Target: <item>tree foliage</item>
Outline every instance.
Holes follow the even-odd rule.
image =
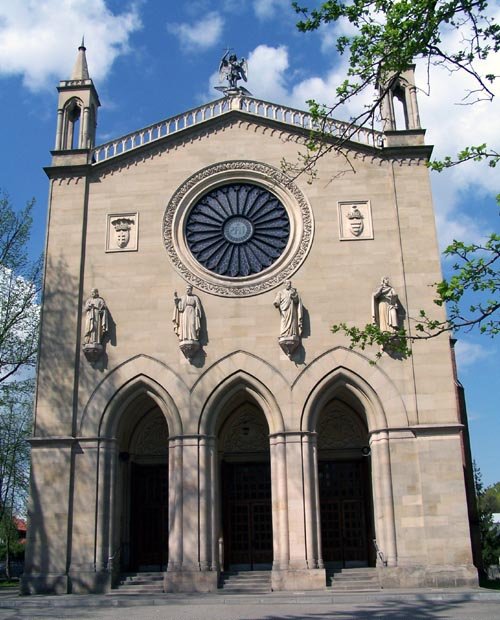
[[[32,423],[33,395],[34,379],[26,379],[19,381],[6,381],[0,387],[0,556],[5,563],[7,577],[10,577],[10,560],[22,551],[18,541],[18,534],[14,523],[14,519],[25,514],[29,482],[30,464],[30,454],[27,439],[31,435]]]
[[[488,489],[484,488],[481,472],[474,461],[473,465],[474,479],[479,519],[482,555],[483,565],[485,568],[491,565],[499,564],[500,559],[500,528],[493,523],[492,510],[488,500],[489,496]],[[497,482],[496,488],[500,486]]]
[[[368,346],[377,345],[381,348],[376,355],[377,359],[382,355],[381,350],[390,350],[394,353],[404,356],[411,355],[411,346],[414,341],[433,338],[447,332],[478,329],[480,333],[493,337],[500,333],[500,301],[498,294],[500,287],[500,235],[493,233],[484,244],[466,244],[455,240],[443,253],[453,259],[453,275],[448,279],[435,284],[436,297],[434,303],[438,306],[447,305],[447,319],[437,321],[422,309],[416,317],[409,317],[409,329],[402,327],[396,332],[384,332],[376,324],[367,324],[362,328],[350,326],[345,323],[336,324],[332,328],[333,333],[342,332],[347,335],[351,342],[350,347],[364,349]]]
[[[10,379],[22,368],[33,367],[36,361],[38,342],[39,314],[39,298],[41,282],[42,260],[30,261],[27,250],[32,224],[32,212],[34,201],[28,202],[24,208],[18,212],[14,210],[7,195],[1,193],[0,198],[0,384]]]
[[[0,520],[3,516],[5,511],[10,510],[15,514],[24,514],[29,478],[29,445],[26,440],[31,434],[34,384],[34,379],[26,379],[21,381],[3,383],[0,390]]]
[[[488,3],[484,0],[329,0],[312,9],[297,2],[292,3],[295,9],[304,18],[296,25],[301,32],[315,31],[324,24],[336,23],[341,25],[348,23],[353,34],[339,34],[336,43],[337,52],[349,56],[349,66],[346,79],[337,89],[337,99],[330,111],[367,87],[371,87],[377,83],[386,83],[390,76],[404,72],[418,59],[424,59],[429,63],[442,65],[450,71],[462,71],[471,76],[476,88],[465,95],[466,101],[473,102],[481,98],[493,99],[494,94],[490,86],[498,76],[491,74],[482,75],[478,64],[500,49],[500,26],[487,12]],[[454,30],[460,35],[455,37],[445,37]],[[370,111],[374,112],[378,105],[376,101]]]
[[[486,510],[492,513],[500,513],[500,481],[485,488],[482,497],[482,504]]]
[[[317,128],[310,136],[306,154],[302,154],[298,165],[288,164],[288,171],[313,177],[317,160],[332,150],[343,154],[346,141],[355,134],[357,125],[375,124],[379,117],[380,104],[391,87],[392,80],[410,68],[416,60],[423,59],[430,65],[440,65],[452,72],[458,71],[468,75],[475,86],[464,94],[462,103],[471,104],[483,99],[492,100],[494,96],[492,85],[499,76],[482,72],[481,62],[500,50],[500,25],[489,15],[487,2],[482,0],[329,0],[312,8],[293,2],[294,10],[303,17],[296,25],[301,32],[309,32],[328,25],[338,27],[337,51],[348,56],[347,79],[337,88],[335,101],[328,106],[314,101],[308,102]],[[443,253],[454,261],[450,278],[434,284],[436,293],[435,304],[448,307],[447,320],[437,320],[422,310],[417,317],[409,317],[408,328],[402,328],[395,333],[383,332],[373,323],[358,328],[343,323],[334,325],[331,331],[344,333],[350,340],[352,348],[379,345],[379,358],[383,349],[402,356],[410,355],[413,341],[432,338],[445,332],[478,328],[481,333],[494,337],[499,331],[499,267],[500,237],[493,232],[484,243],[470,244],[454,241]],[[329,124],[338,108],[366,89],[377,90],[376,98],[347,124],[339,140],[328,139]],[[429,163],[429,167],[438,172],[468,161],[485,161],[494,168],[500,160],[499,151],[484,144],[476,146],[465,146],[457,156]]]
[[[13,518],[25,514],[29,477],[29,446],[26,440],[31,434],[34,382],[31,370],[36,363],[40,312],[39,301],[42,267],[42,259],[30,261],[27,250],[32,224],[32,211],[35,201],[29,201],[23,209],[16,212],[6,194],[0,194],[0,551],[5,559],[7,574],[11,557],[20,550]]]

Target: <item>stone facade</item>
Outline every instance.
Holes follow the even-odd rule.
[[[463,428],[459,418],[450,345],[445,337],[414,345],[412,358],[395,359],[385,352],[376,366],[371,364],[375,351],[352,352],[343,336],[330,333],[332,323],[366,324],[371,321],[373,292],[385,275],[398,293],[405,323],[421,309],[439,315],[429,284],[441,278],[427,163],[430,152],[419,129],[375,135],[371,145],[354,139],[345,144],[356,174],[346,171],[344,157],[326,156],[318,161],[317,177],[311,185],[304,177],[289,180],[280,169],[282,160],[294,161],[308,135],[304,114],[236,95],[199,109],[192,122],[151,140],[155,127],[107,146],[93,152],[94,128],[84,119],[95,118],[98,100],[91,80],[83,74],[60,84],[60,135],[65,136],[65,109],[81,106],[82,144],[60,139],[49,168],[50,207],[35,428],[32,443],[32,479],[24,592],[106,592],[122,570],[163,570],[165,591],[213,591],[221,571],[233,568],[271,568],[273,589],[324,589],[326,567],[376,566],[383,586],[471,585],[478,580],[472,561],[463,466]],[[283,204],[289,223],[289,238],[281,255],[259,273],[234,277],[211,271],[193,256],[184,230],[192,206],[213,188],[245,183],[267,190]],[[291,278],[303,304],[300,342],[289,355],[280,346],[280,316],[272,302]],[[186,355],[173,328],[174,293],[183,296],[188,284],[201,303],[198,348]],[[85,300],[97,288],[107,307],[107,330],[102,337],[103,352],[91,360],[84,354]],[[363,231],[351,235],[349,217],[353,205],[362,210]],[[227,235],[246,235],[253,223],[237,221]]]

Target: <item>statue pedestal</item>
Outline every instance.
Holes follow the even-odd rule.
[[[100,358],[103,353],[104,349],[103,345],[98,343],[83,344],[83,351],[86,357],[90,362],[94,362]]]
[[[286,355],[290,357],[298,347],[300,344],[300,337],[295,335],[296,336],[287,336],[279,338],[279,344],[282,349]]]
[[[190,359],[196,354],[200,347],[199,342],[195,340],[181,340],[179,343],[179,347],[186,358]]]

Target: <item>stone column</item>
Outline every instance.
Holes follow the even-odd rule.
[[[212,508],[211,539],[211,554],[212,562],[211,571],[220,571],[224,559],[219,553],[220,519],[220,506],[218,469],[219,465],[217,450],[217,437],[212,437],[209,454],[210,454],[211,482],[209,493],[209,501]]]
[[[320,511],[318,471],[317,448],[317,434],[311,432],[305,433],[304,431],[302,438],[302,443],[304,467],[305,495],[305,513],[306,525],[307,557],[308,567],[323,569],[324,567],[321,548],[321,534]]]
[[[280,530],[280,562],[273,565],[272,585],[275,590],[305,589],[309,590],[325,588],[325,571],[320,567],[320,555],[318,549],[319,538],[316,502],[316,490],[315,435],[298,431],[288,431],[271,436],[272,456],[274,452],[278,471],[283,468],[284,480],[282,484],[285,494],[278,488],[277,504],[281,509],[281,502],[285,501],[283,515],[286,519],[286,529]],[[286,555],[282,546],[285,545]]]
[[[199,441],[199,484],[200,506],[200,540],[199,544],[200,552],[199,562],[200,570],[204,571],[211,570],[214,563],[215,556],[213,554],[214,547],[213,542],[214,529],[213,524],[215,520],[215,506],[212,489],[215,483],[213,476],[213,464],[215,457],[215,437],[211,436],[200,436]]]
[[[372,475],[375,527],[375,533],[378,546],[383,555],[388,567],[397,566],[396,534],[390,460],[388,431],[380,431],[370,436],[370,443],[372,463]],[[377,557],[378,565],[381,560]]]
[[[210,540],[207,540],[207,534],[211,528],[211,519],[207,518],[208,500],[210,493],[210,469],[208,469],[211,439],[197,434],[179,436],[170,440],[176,443],[175,449],[181,451],[181,464],[175,459],[182,473],[182,481],[180,487],[182,495],[175,498],[177,512],[177,503],[182,507],[180,532],[175,533],[181,537],[182,553],[181,565],[169,561],[169,566],[164,578],[164,588],[166,592],[209,592],[217,589],[217,572],[209,570],[211,562],[209,553],[211,547]],[[179,490],[179,480],[171,480],[175,487]],[[174,499],[173,494],[169,496],[169,503]],[[175,536],[171,528],[170,538]],[[171,504],[169,510],[175,511]]]
[[[55,145],[55,150],[61,150],[62,145],[63,123],[63,114],[64,114],[62,109],[58,109],[57,114],[56,136]]]
[[[169,535],[169,544],[168,564],[167,571],[175,571],[180,570],[182,563],[182,555],[183,551],[182,542],[182,522],[183,516],[182,512],[183,508],[182,498],[183,494],[182,475],[182,440],[178,437],[169,437],[169,465],[168,472],[169,480],[168,495]]]
[[[69,591],[68,569],[69,555],[68,545],[72,447],[74,439],[70,437],[31,438],[31,469],[26,552],[24,573],[21,579],[21,593],[26,594],[34,594],[47,593],[64,594]]]
[[[81,124],[82,124],[81,128],[81,132],[80,134],[81,138],[79,148],[89,148],[89,108],[84,106],[83,112]]]
[[[416,86],[409,86],[409,104],[410,112],[409,116],[410,122],[410,129],[420,129],[420,122],[416,90]]]
[[[279,433],[270,437],[271,482],[272,496],[273,551],[273,570],[280,570],[288,568],[289,558],[288,509],[286,473],[286,451],[285,438],[283,434]]]

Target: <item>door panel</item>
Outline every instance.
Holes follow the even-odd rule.
[[[368,550],[367,543],[368,537],[367,520],[366,476],[363,462],[357,461],[350,462],[320,461],[318,465],[322,546],[323,559],[326,564],[338,566],[359,566],[368,565]]]
[[[145,569],[154,570],[160,570],[165,567],[168,560],[168,469],[166,465],[141,465],[132,463],[131,478],[131,529],[130,533],[131,549],[131,568],[135,570]]]
[[[223,463],[223,519],[225,556],[224,561],[225,568],[253,569],[260,567],[271,566],[273,558],[273,546],[270,467],[269,463]]]

